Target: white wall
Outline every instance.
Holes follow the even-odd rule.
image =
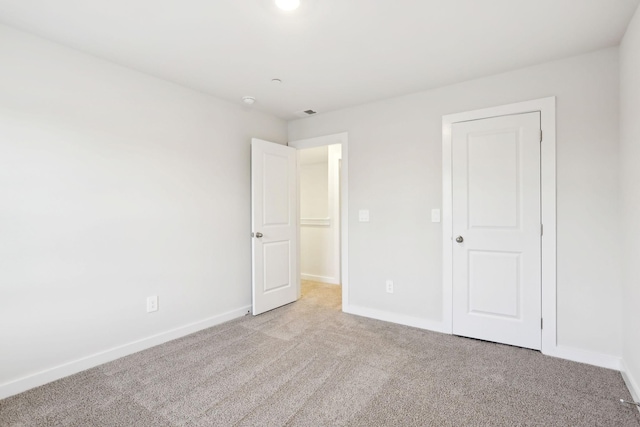
[[[21,378],[194,322],[212,322],[247,309],[251,302],[250,199],[250,137],[286,143],[285,122],[98,59],[0,25],[0,395],[19,389]],[[159,295],[159,312],[146,314],[145,301],[148,295]]]
[[[624,318],[623,357],[626,367],[627,374],[631,381],[636,394],[635,399],[640,401],[640,169],[639,165],[640,159],[640,9],[638,9],[626,32],[620,48],[621,79],[620,84],[621,99],[620,144],[620,171],[622,220],[620,237],[622,260],[623,258],[622,278],[624,309]]]
[[[349,230],[349,304],[392,315],[437,322],[442,320],[442,257],[441,224],[429,222],[431,209],[441,207],[442,115],[557,95],[557,158],[558,340],[561,345],[613,356],[621,356],[621,302],[618,211],[618,49],[612,48],[589,54],[441,88],[289,122],[289,139],[293,140],[349,131]],[[358,209],[370,209],[371,221],[363,224],[357,221]],[[385,293],[385,279],[394,279],[395,294]]]
[[[300,198],[300,214],[301,218],[329,218],[328,161],[328,150],[327,146],[323,146],[303,150],[299,150]]]

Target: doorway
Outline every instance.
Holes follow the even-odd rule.
[[[348,203],[347,191],[348,167],[347,133],[342,133],[313,138],[293,141],[287,145],[298,150],[299,204],[299,262],[301,280],[316,283],[342,286],[342,308],[348,305],[348,225],[347,221]]]
[[[337,285],[340,285],[340,178],[341,144],[331,145],[298,150],[298,158],[300,230],[300,280]]]

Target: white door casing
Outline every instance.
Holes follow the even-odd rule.
[[[252,246],[252,314],[256,315],[295,301],[298,296],[299,281],[297,259],[298,228],[297,185],[297,151],[293,148],[257,139],[252,139],[251,148]]]
[[[533,112],[454,123],[452,127],[452,213],[453,239],[462,240],[453,242],[453,333],[459,335],[535,349],[541,349],[541,255],[540,190],[540,112]]]

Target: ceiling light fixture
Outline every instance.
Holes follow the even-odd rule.
[[[281,9],[285,11],[292,11],[298,8],[300,4],[300,0],[275,0],[276,5]]]
[[[242,99],[243,102],[248,105],[252,105],[254,104],[256,100],[255,97],[251,96],[244,96]]]

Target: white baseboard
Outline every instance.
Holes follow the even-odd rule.
[[[375,319],[438,332],[450,334],[447,330],[443,322],[436,321],[384,311],[357,306],[351,305],[343,307],[343,311],[347,313]],[[557,346],[551,350],[544,349],[543,354],[564,359],[610,369],[621,371],[623,366],[622,361],[620,357],[563,346]]]
[[[442,322],[411,316],[390,312],[351,305],[343,307],[343,312],[356,315],[394,323],[432,331],[446,333],[445,328]]]
[[[30,389],[111,361],[152,347],[237,318],[245,315],[250,312],[251,306],[246,306],[225,313],[150,336],[85,357],[62,364],[0,385],[0,400]]]
[[[338,285],[340,284],[340,280],[333,277],[321,276],[302,273],[301,272],[301,276],[300,276],[302,280],[307,280],[321,283],[334,284]]]
[[[637,378],[633,377],[633,376],[626,365],[623,359],[621,373],[626,385],[629,390],[632,397],[633,401],[640,402],[640,382],[637,381]],[[640,407],[636,408],[640,411]]]
[[[543,349],[543,354],[550,356],[601,367],[620,371],[622,367],[622,358],[620,357],[569,347],[559,345],[551,349]]]

